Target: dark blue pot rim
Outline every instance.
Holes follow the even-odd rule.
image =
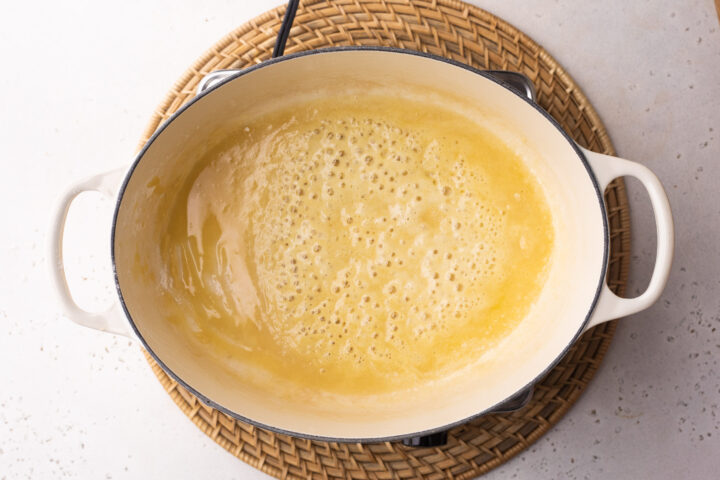
[[[167,374],[207,405],[243,422],[278,433],[300,438],[330,442],[353,443],[379,443],[429,435],[449,430],[490,412],[502,404],[504,400],[473,415],[449,424],[427,430],[392,436],[359,438],[341,438],[313,435],[285,430],[247,418],[213,401],[195,389],[172,371],[155,353],[141,334],[126,305],[119,283],[115,258],[115,237],[118,214],[126,188],[137,166],[149,148],[170,124],[202,98],[238,78],[260,69],[277,63],[291,61],[296,58],[337,52],[358,51],[375,51],[416,56],[445,63],[474,73],[504,87],[521,100],[528,104],[546,118],[566,140],[575,152],[586,170],[595,190],[602,216],[604,237],[602,269],[593,299],[584,320],[571,340],[549,365],[531,381],[517,390],[515,394],[530,388],[541,380],[560,361],[583,332],[597,304],[605,279],[609,249],[609,239],[606,209],[598,182],[584,154],[575,142],[546,111],[502,82],[483,71],[450,59],[418,51],[389,47],[367,46],[344,46],[305,51],[274,58],[246,68],[209,88],[186,103],[160,126],[146,143],[135,159],[126,176],[119,192],[113,217],[111,236],[111,257],[115,286],[123,310],[133,330],[144,347]]]

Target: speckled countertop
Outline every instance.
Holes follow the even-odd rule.
[[[188,64],[229,30],[277,2],[209,0],[204,2],[95,2],[71,0],[40,5],[30,1],[5,4],[0,22],[1,91],[0,136],[3,174],[0,178],[0,259],[0,479],[44,478],[199,478],[265,478],[217,446],[184,417],[159,386],[138,349],[126,340],[77,327],[58,315],[49,290],[44,250],[51,201],[73,180],[129,163],[153,107]],[[720,27],[712,0],[676,2],[666,1],[487,0],[474,2],[514,24],[546,47],[583,88],[601,116],[620,155],[649,165],[665,183],[673,207],[677,231],[676,261],[664,297],[653,308],[620,322],[611,349],[591,385],[562,421],[530,449],[485,477],[489,479],[511,478],[626,479],[717,478],[720,465],[720,368],[720,203]],[[68,226],[69,243],[80,245],[67,254],[79,302],[99,309],[113,298],[106,250],[109,221],[111,205],[92,197],[79,200]],[[632,291],[641,292],[647,281],[654,258],[654,227],[645,192],[630,181],[633,230]]]

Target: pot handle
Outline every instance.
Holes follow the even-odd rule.
[[[87,191],[96,191],[110,198],[116,198],[119,183],[124,177],[127,170],[124,168],[94,176],[78,183],[69,188],[60,198],[54,211],[53,222],[51,229],[49,251],[50,276],[53,282],[56,295],[65,315],[78,324],[87,327],[106,332],[123,335],[135,339],[121,306],[117,301],[106,312],[89,312],[79,307],[72,298],[65,273],[63,258],[63,250],[64,230],[69,208],[76,197],[80,194]]]
[[[613,293],[604,281],[596,307],[584,331],[604,322],[633,314],[646,309],[658,300],[667,282],[671,268],[674,245],[674,228],[670,205],[664,189],[659,180],[651,170],[641,164],[623,159],[590,151],[583,148],[582,150],[598,182],[601,192],[615,177],[630,176],[637,178],[647,190],[654,213],[657,233],[657,250],[655,264],[649,285],[644,293],[634,298],[622,298]]]

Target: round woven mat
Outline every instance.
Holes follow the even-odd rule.
[[[584,334],[559,364],[535,387],[534,396],[526,407],[513,413],[488,415],[451,430],[446,446],[431,448],[410,448],[398,443],[364,444],[340,444],[298,439],[260,429],[238,421],[205,405],[175,382],[148,356],[152,369],[173,400],[194,423],[221,446],[242,460],[270,475],[280,478],[321,479],[472,478],[498,466],[529,446],[557,422],[582,393],[598,367],[611,341],[616,322],[608,322]],[[298,11],[285,53],[337,45],[383,45],[418,50],[448,57],[482,69],[502,69],[522,72],[532,80],[538,92],[538,103],[550,113],[579,144],[595,151],[613,154],[613,147],[597,114],[579,88],[548,53],[524,34],[500,19],[478,8],[453,0],[422,1],[384,0],[304,0]],[[213,70],[245,67],[269,59],[285,7],[278,7],[239,27],[217,43],[182,76],[156,111],[142,140],[143,145],[159,125],[194,95],[199,80]],[[617,179],[606,191],[611,237],[611,251],[608,278],[610,288],[620,294],[624,293],[628,270],[630,240],[628,203],[623,183]]]

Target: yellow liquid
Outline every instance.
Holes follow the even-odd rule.
[[[358,98],[335,96],[267,114],[239,129],[204,157],[174,202],[162,247],[164,288],[183,313],[168,318],[205,353],[237,367],[239,377],[250,375],[243,365],[275,382],[339,394],[379,393],[421,386],[475,362],[519,324],[540,293],[549,266],[554,234],[551,215],[540,185],[521,160],[501,140],[466,117],[445,108],[389,96],[371,95]]]

